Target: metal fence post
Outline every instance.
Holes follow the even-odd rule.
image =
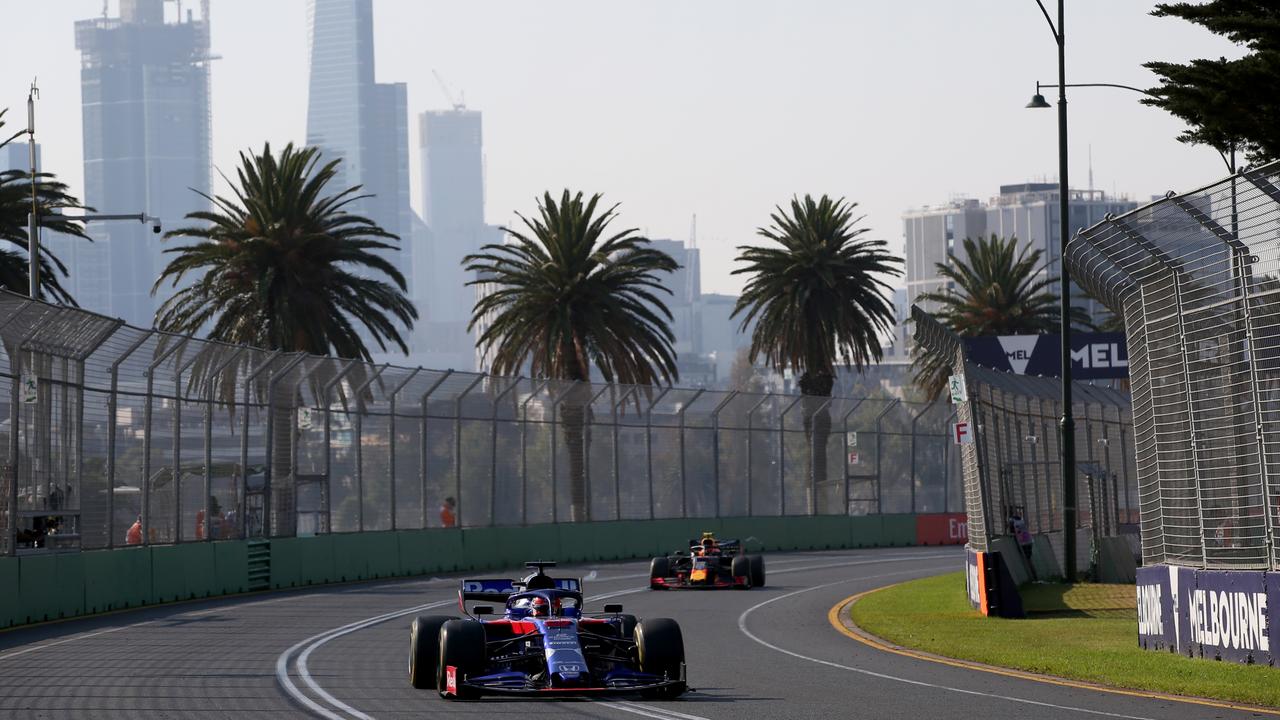
[[[589,521],[593,519],[592,502],[593,497],[592,488],[592,478],[590,456],[590,443],[584,442],[582,463],[584,474],[584,500],[586,512],[586,519]],[[600,390],[593,394],[587,403],[583,418],[584,424],[583,431],[585,437],[590,435],[591,427],[594,423],[594,413],[592,409],[599,397],[613,386],[609,383],[604,383]]]
[[[525,527],[528,523],[527,507],[528,503],[527,441],[528,415],[528,403],[540,395],[548,388],[550,381],[544,380],[533,389],[525,400],[520,403],[520,407],[521,475],[521,525]]]
[[[713,468],[714,517],[720,517],[721,513],[720,492],[720,473],[719,469],[720,451],[720,444],[719,440],[720,432],[720,412],[738,395],[738,391],[730,391],[728,395],[715,407],[712,413],[713,433],[712,451],[713,455],[712,470]]]
[[[174,418],[173,463],[175,470],[175,501],[177,520],[175,527],[175,542],[183,542],[183,521],[181,468],[182,407],[184,403],[182,384],[182,377],[199,358],[200,354],[197,350],[187,362],[179,366],[175,373],[174,390]],[[210,509],[207,490],[209,470],[207,460],[201,477],[203,494],[200,503],[204,519],[204,528],[197,527],[203,536],[196,540],[206,540],[210,533]]]
[[[248,461],[249,415],[250,399],[253,383],[260,374],[270,368],[277,358],[283,355],[282,351],[277,350],[270,353],[261,365],[251,370],[244,379],[243,403],[244,411],[243,415],[241,443],[241,471],[240,486],[237,490],[237,530],[240,538],[248,538],[248,528],[246,516],[247,508],[248,477],[249,471]]]
[[[392,532],[398,528],[397,478],[397,447],[398,443],[397,434],[397,398],[400,391],[424,369],[420,366],[411,371],[406,377],[391,390],[389,402],[389,472],[391,488],[390,499],[391,525]]]
[[[844,456],[842,465],[843,471],[842,483],[843,493],[843,505],[841,515],[850,515],[849,458],[849,438],[848,419],[852,414],[862,403],[865,399],[858,399],[841,418],[841,424],[843,432],[843,440]]]
[[[367,409],[364,404],[363,394],[381,375],[390,365],[384,364],[376,369],[362,384],[353,389],[352,398],[355,411],[355,424],[353,442],[355,453],[355,465],[358,500],[357,507],[357,526],[359,532],[364,532],[365,526],[364,502],[365,498],[364,487],[363,448],[363,419]],[[394,494],[394,479],[392,479],[392,494]]]
[[[461,489],[462,464],[461,443],[461,404],[462,400],[476,385],[489,376],[485,374],[479,374],[461,393],[454,398],[454,461],[455,509],[456,526],[460,528],[464,526],[463,515],[464,506]]]
[[[778,516],[785,516],[786,510],[785,469],[786,456],[785,452],[786,438],[785,418],[789,411],[806,396],[799,395],[780,414],[778,428],[779,432],[778,471],[778,485],[779,489]]]
[[[571,381],[567,388],[552,398],[552,414],[549,463],[550,467],[552,503],[552,523],[559,523],[558,506],[558,479],[557,475],[558,463],[557,459],[559,419],[559,405],[567,394],[573,390],[575,383]]]
[[[653,473],[652,460],[652,412],[657,405],[670,390],[669,386],[663,389],[650,403],[646,413],[646,451],[649,517],[651,519],[655,518]]]
[[[680,404],[677,419],[679,431],[678,441],[680,473],[680,495],[681,518],[687,517],[687,500],[685,439],[685,413],[689,405],[693,404],[705,391],[699,388],[688,402]]]
[[[451,369],[447,370],[429,386],[420,398],[421,419],[420,432],[420,500],[421,528],[428,528],[427,475],[429,453],[427,433],[428,429],[428,404],[430,396],[442,383],[455,372]]]
[[[107,452],[107,502],[108,548],[115,548],[114,524],[114,515],[116,455],[116,438],[118,419],[118,389],[119,367],[126,360],[146,341],[154,335],[154,331],[146,331],[112,362],[110,369],[110,389],[108,397],[107,422],[108,427]],[[13,433],[15,440],[17,433]],[[17,408],[16,401],[13,407]]]
[[[754,422],[754,414],[765,402],[775,396],[766,393],[748,412],[748,426],[746,490],[746,517],[752,516],[753,470]]]
[[[490,492],[489,525],[496,525],[497,468],[496,464],[497,446],[497,411],[498,405],[505,396],[519,385],[523,377],[517,375],[502,392],[497,395],[492,401],[491,408],[491,453]]]
[[[185,336],[168,336],[172,339],[176,340],[172,346],[154,358],[146,371],[146,387],[144,415],[143,460],[143,486],[142,509],[143,545],[150,545],[153,529],[151,524],[150,509],[152,479],[151,474],[152,418],[153,414],[154,372],[170,356],[185,345],[189,337]],[[175,506],[180,505],[177,489],[179,482],[179,468],[174,466],[171,479],[175,487]],[[175,411],[175,423],[178,418]]]
[[[881,423],[887,413],[902,402],[898,399],[894,399],[875,417],[876,437],[876,473],[875,477],[877,514],[883,514],[882,469],[882,433]]]
[[[278,529],[272,521],[272,496],[274,492],[275,458],[275,431],[276,387],[279,381],[290,372],[308,356],[303,353],[299,353],[279,371],[273,373],[267,384],[267,412],[265,436],[266,460],[264,475],[262,521],[264,537],[273,537]],[[291,533],[296,534],[296,526]]]
[[[214,379],[219,376],[242,355],[246,348],[242,346],[234,349],[226,360],[213,367],[208,376],[208,383],[206,393],[203,418],[204,430],[204,470],[203,487],[206,524],[205,540],[211,542],[213,533],[209,529],[211,522],[211,509],[209,500],[212,496],[212,446],[213,442],[212,433],[214,397],[213,388],[217,385]]]
[[[620,441],[619,414],[618,410],[621,405],[626,402],[627,397],[636,391],[637,386],[627,386],[626,390],[615,402],[611,403],[611,408],[613,452],[612,459],[613,463],[614,491],[614,520],[621,520],[620,477],[620,454],[618,446]]]
[[[332,466],[331,462],[332,448],[332,424],[331,419],[332,405],[330,394],[335,386],[342,381],[348,372],[358,364],[356,360],[335,359],[340,365],[338,371],[322,386],[319,400],[322,404],[324,411],[324,476],[326,485],[332,485]],[[326,532],[333,533],[332,517],[332,493],[331,488],[326,488],[325,518]]]

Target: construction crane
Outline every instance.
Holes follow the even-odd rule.
[[[464,94],[460,92],[456,101],[453,94],[450,90],[448,85],[441,75],[433,68],[432,73],[436,80],[442,92],[452,107],[456,111],[466,110]]]

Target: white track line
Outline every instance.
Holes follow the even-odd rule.
[[[961,694],[996,699],[1022,704],[1125,720],[1156,720],[1148,717],[1121,714],[1045,702],[993,693],[948,686],[891,675],[811,657],[780,647],[762,639],[747,629],[746,620],[751,613],[767,605],[801,594],[852,582],[913,573],[920,569],[847,579],[790,592],[770,599],[750,607],[739,616],[738,625],[741,632],[753,641],[770,649],[802,660],[882,679],[923,687]]]
[[[341,701],[325,690],[309,673],[308,661],[314,651],[333,639],[423,610],[453,604],[450,600],[395,611],[352,623],[314,635],[292,646],[278,657],[276,667],[277,679],[283,689],[302,704],[328,720],[348,720],[318,705],[292,682],[288,667],[292,654],[305,647],[295,663],[296,673],[311,690],[335,708],[359,720],[374,720],[371,716]],[[876,557],[872,559],[829,563],[773,570],[772,575],[812,570],[886,563],[906,559],[950,559],[958,557],[955,552],[942,554],[913,554]],[[661,717],[667,720],[707,720],[706,718],[678,713],[662,708],[622,701],[595,701],[617,709],[650,717]],[[650,589],[646,586],[602,594],[586,598],[590,603],[625,595],[646,592]],[[622,577],[609,578],[616,581]]]

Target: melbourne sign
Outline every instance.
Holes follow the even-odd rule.
[[[1248,663],[1275,664],[1280,638],[1280,574],[1255,571],[1215,571],[1166,566],[1138,568],[1137,602],[1139,645],[1146,649],[1178,652],[1183,655]]]
[[[964,338],[966,351],[970,360],[978,365],[1011,373],[1055,377],[1061,376],[1061,346],[1058,334]],[[1124,333],[1088,333],[1078,332],[1071,335],[1071,357],[1073,377],[1077,379],[1124,379],[1128,377],[1128,356],[1126,339]]]

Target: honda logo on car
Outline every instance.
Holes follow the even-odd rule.
[[[1261,592],[1218,591],[1198,589],[1192,591],[1189,610],[1191,634],[1193,642],[1225,648],[1250,650],[1271,651],[1267,634],[1267,595]]]

